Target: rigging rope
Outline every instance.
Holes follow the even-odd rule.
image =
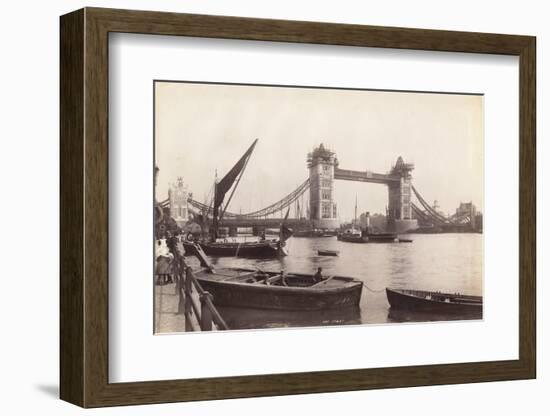
[[[362,282],[363,286],[369,291],[373,293],[380,293],[385,291],[386,290],[385,286],[383,289],[377,290],[371,288],[364,282]]]
[[[421,204],[426,210],[428,214],[432,216],[435,219],[443,223],[448,223],[448,220],[444,216],[440,214],[426,202],[413,185],[411,185],[411,187],[414,193]]]
[[[229,212],[225,212],[225,217],[236,217],[261,218],[283,210],[293,203],[310,188],[309,177],[300,186],[280,200],[260,210],[242,214],[240,214]],[[203,210],[209,208],[209,207],[193,199],[188,199],[189,204],[198,209]]]

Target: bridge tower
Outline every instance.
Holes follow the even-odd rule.
[[[185,225],[189,219],[188,198],[189,194],[187,186],[184,183],[182,177],[178,177],[175,183],[170,184],[168,192],[170,212],[171,217],[175,219],[176,223],[181,227]]]
[[[414,164],[404,162],[401,156],[399,156],[389,175],[399,176],[401,180],[393,182],[388,182],[388,190],[389,198],[387,212],[387,224],[389,230],[398,233],[417,228],[417,220],[412,218],[411,193],[412,193],[411,172],[414,168]]]
[[[314,227],[318,228],[335,229],[339,227],[339,222],[337,218],[337,206],[334,200],[334,172],[338,162],[335,153],[325,148],[322,143],[308,154],[307,164],[308,162],[310,185],[310,218]]]

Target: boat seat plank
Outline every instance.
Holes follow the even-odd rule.
[[[335,276],[328,277],[328,278],[314,284],[310,287],[318,287],[327,283],[332,280]]]

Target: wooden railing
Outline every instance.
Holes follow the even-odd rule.
[[[213,303],[213,296],[208,292],[203,290],[200,284],[194,275],[191,267],[185,267],[185,272],[180,274],[176,282],[176,289],[179,296],[178,313],[185,314],[185,332],[198,330],[202,331],[223,330],[228,330],[229,328]]]

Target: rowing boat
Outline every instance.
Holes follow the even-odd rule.
[[[318,250],[318,255],[321,256],[337,256],[339,255],[339,251],[335,250],[319,249]]]
[[[483,307],[483,300],[481,296],[465,295],[457,293],[453,294],[447,293],[419,290],[397,289],[386,288],[387,299],[392,308],[443,313],[472,313],[481,314]]]
[[[221,268],[214,271],[206,268],[193,273],[203,289],[213,295],[213,302],[218,306],[232,306],[249,308],[285,310],[319,310],[332,309],[355,306],[359,305],[362,289],[362,282],[354,278],[341,276],[331,276],[318,282],[315,281],[312,275],[295,273],[283,274],[274,272],[240,268]]]

